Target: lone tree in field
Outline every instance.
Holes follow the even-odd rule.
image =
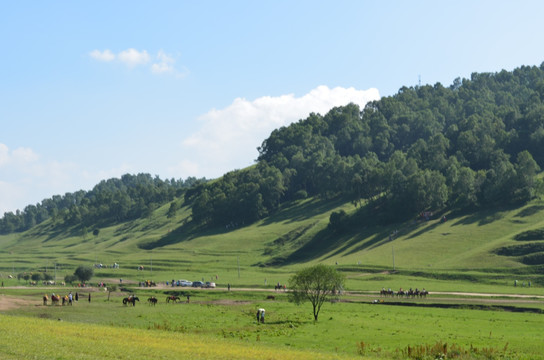
[[[339,292],[344,287],[344,275],[340,273],[332,267],[320,264],[301,270],[289,279],[289,300],[299,304],[308,301],[312,303],[313,309],[314,320],[317,321],[321,307],[325,301],[332,299],[338,296]]]
[[[94,271],[92,267],[80,265],[75,271],[74,274],[80,281],[84,283],[89,280],[91,279],[94,274]]]
[[[110,301],[110,297],[112,291],[113,292],[117,291],[117,285],[113,284],[111,284],[107,286],[108,294],[108,301]]]

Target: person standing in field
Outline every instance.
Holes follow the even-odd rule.
[[[88,298],[88,302],[91,303],[91,293],[89,293]]]

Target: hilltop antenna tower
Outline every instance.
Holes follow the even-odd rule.
[[[418,86],[421,87],[421,75],[418,75]]]

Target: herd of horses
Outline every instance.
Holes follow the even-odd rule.
[[[54,305],[58,305],[62,303],[62,305],[66,305],[69,301],[69,297],[68,295],[64,295],[64,296],[52,294],[51,297],[51,304]],[[49,300],[49,296],[46,294],[44,294],[43,299],[43,305],[47,305],[47,304]]]
[[[48,304],[49,300],[51,300],[51,305],[61,305],[59,304],[66,305],[69,301],[69,296],[64,294],[64,296],[52,294],[50,298],[46,293],[43,297],[43,304],[44,306]],[[137,300],[139,303],[140,299],[136,296],[130,295],[127,297],[123,298],[122,302],[124,306],[130,305],[135,306]],[[166,299],[166,303],[174,302],[175,303],[181,300],[179,296],[169,295]],[[150,296],[147,300],[150,305],[155,305],[158,303],[158,299],[154,296]]]
[[[125,305],[132,304],[134,307],[136,301],[139,301],[139,298],[131,295],[132,296],[127,297],[123,299],[123,304]],[[176,303],[181,300],[179,296],[171,295],[170,295],[166,297],[166,303],[170,303],[171,302]],[[158,299],[154,296],[150,296],[147,300],[150,305],[155,305],[158,303]]]
[[[382,288],[380,292],[380,296],[387,297],[399,297],[414,298],[418,297],[421,298],[426,297],[429,293],[428,291],[424,289],[420,290],[417,288],[415,290],[411,288],[408,290],[404,290],[401,288],[396,292],[389,288],[389,289]]]

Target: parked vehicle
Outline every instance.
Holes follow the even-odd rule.
[[[193,282],[186,280],[179,280],[178,283],[179,281],[179,286],[185,287],[189,287],[193,285]]]
[[[203,287],[205,284],[201,281],[196,281],[192,282],[192,287]]]
[[[206,282],[204,286],[204,287],[209,288],[215,288],[216,286],[217,285],[213,282]]]

